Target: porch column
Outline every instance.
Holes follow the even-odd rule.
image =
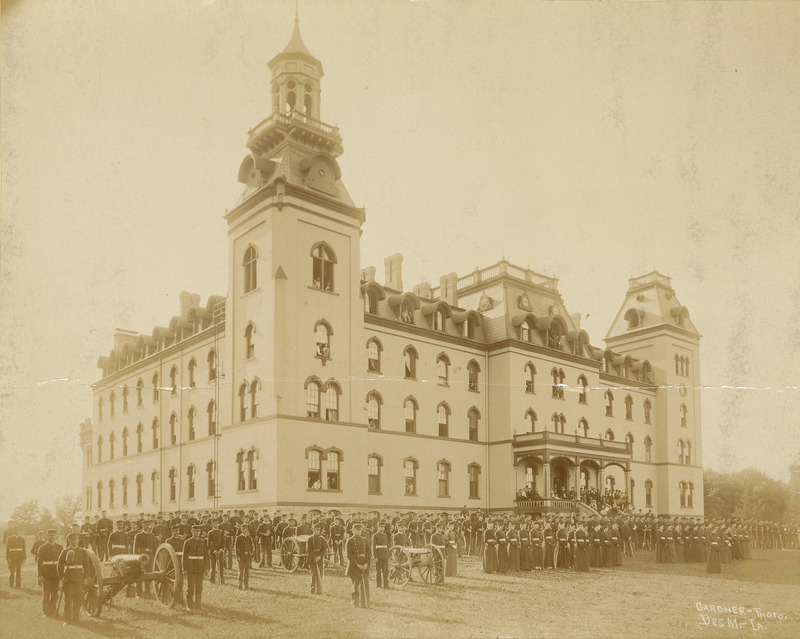
[[[599,484],[598,489],[602,494],[605,489],[605,472],[604,467],[600,466],[598,473],[598,482]]]
[[[543,463],[544,475],[544,490],[545,494],[544,497],[549,500],[550,496],[550,465],[549,461]]]
[[[625,470],[625,492],[627,496],[628,494],[628,498],[630,501],[630,481],[631,471],[629,470]]]
[[[575,498],[578,499],[580,498],[580,466],[576,465],[574,469],[574,485],[573,489],[575,493]]]

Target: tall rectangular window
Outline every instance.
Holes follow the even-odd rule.
[[[368,458],[368,490],[370,494],[380,494],[381,490],[380,483],[380,459],[374,456]]]

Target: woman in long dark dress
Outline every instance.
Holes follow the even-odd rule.
[[[602,548],[603,544],[601,527],[598,523],[594,528],[590,535],[591,544],[590,553],[590,565],[593,567],[601,567],[603,563],[603,550]]]
[[[506,573],[508,569],[507,538],[506,532],[502,523],[499,523],[495,532],[495,536],[497,543],[497,573]]]
[[[543,540],[542,527],[541,523],[538,522],[534,524],[530,534],[532,560],[531,569],[536,570],[541,570],[543,566],[543,548],[542,550]]]
[[[622,562],[621,541],[619,527],[615,522],[610,530],[611,542],[611,563],[615,566],[621,566]]]
[[[574,560],[574,564],[576,572],[589,572],[590,567],[589,556],[589,551],[588,534],[585,526],[582,522],[578,524],[578,529],[572,533]]]
[[[516,522],[512,522],[507,534],[508,548],[509,571],[514,572],[518,572],[520,569],[520,537]]]
[[[445,537],[445,556],[446,560],[445,569],[445,576],[452,577],[457,576],[457,536],[455,532],[453,522],[448,522]]]
[[[544,539],[544,548],[543,567],[546,569],[553,569],[554,567],[555,536],[552,526],[549,522],[545,524],[543,533]]]
[[[707,537],[709,544],[707,567],[707,573],[721,573],[720,545],[717,528],[714,528],[708,532]]]
[[[494,525],[492,521],[488,521],[483,535],[484,543],[483,566],[484,572],[491,573],[497,571],[497,554],[495,534]]]

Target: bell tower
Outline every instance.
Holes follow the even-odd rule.
[[[320,119],[320,80],[324,74],[321,62],[312,55],[302,40],[299,28],[299,16],[296,14],[293,33],[289,42],[282,52],[275,56],[268,64],[272,73],[272,111],[289,115],[293,110],[318,120]]]

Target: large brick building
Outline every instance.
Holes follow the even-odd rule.
[[[344,151],[338,129],[320,120],[322,64],[305,48],[297,24],[288,46],[268,64],[272,72],[272,114],[250,130],[238,178],[246,187],[239,202],[228,213],[229,280],[227,296],[206,300],[183,292],[180,314],[146,334],[118,330],[110,356],[99,358],[102,377],[94,389],[94,416],[81,425],[86,512],[205,510],[212,508],[291,506],[298,509],[460,509],[464,506],[537,512],[566,508],[563,500],[548,498],[586,487],[613,487],[628,493],[635,507],[663,513],[697,515],[703,512],[698,333],[666,277],[656,272],[632,279],[602,347],[592,345],[577,316],[568,314],[556,280],[503,261],[460,277],[452,273],[408,291],[403,287],[401,254],[386,258],[384,284],[376,282],[374,267],[361,268],[360,245],[365,211],[355,206],[344,185],[336,158]],[[516,500],[527,485],[544,499]]]

